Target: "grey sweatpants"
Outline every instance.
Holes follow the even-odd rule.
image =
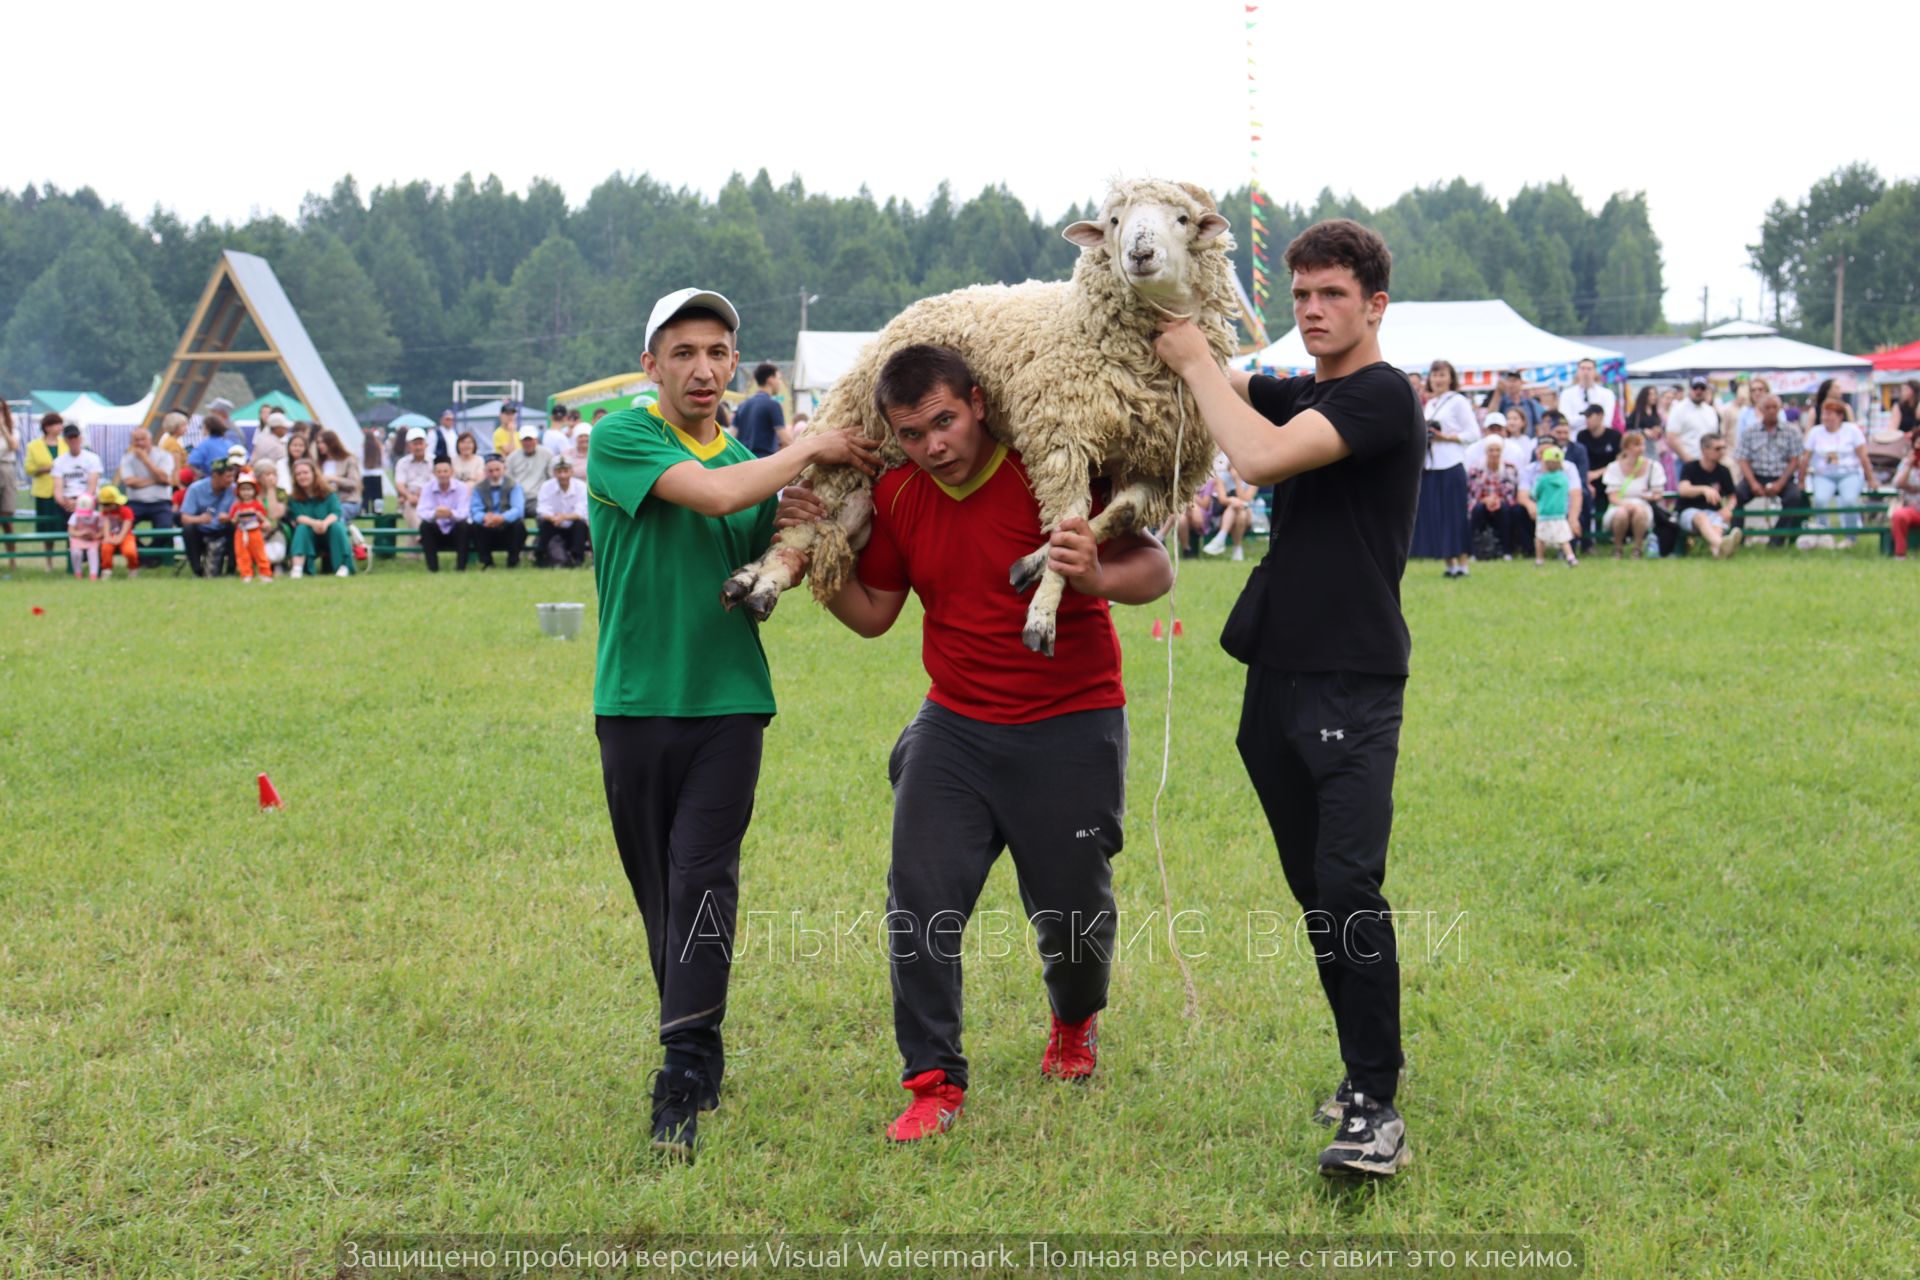
[[[968,1068],[962,1050],[962,932],[1001,849],[1011,851],[1026,912],[1036,931],[1049,1001],[1058,1017],[1077,1022],[1105,1007],[1117,923],[1109,859],[1121,849],[1128,734],[1124,708],[1076,712],[1028,724],[1002,725],[971,719],[928,701],[902,733],[890,758],[889,773],[895,796],[887,926],[897,1042],[904,1061],[903,1080],[936,1067],[965,1088]]]

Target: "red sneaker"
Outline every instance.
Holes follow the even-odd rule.
[[[1079,1023],[1069,1023],[1050,1013],[1051,1028],[1041,1067],[1043,1075],[1071,1081],[1083,1081],[1091,1077],[1095,1069],[1097,1054],[1097,1012]]]
[[[965,1092],[961,1087],[947,1083],[945,1071],[933,1069],[905,1080],[902,1086],[913,1093],[913,1100],[906,1109],[888,1128],[886,1134],[889,1141],[900,1143],[915,1141],[947,1131],[958,1118],[963,1108]]]

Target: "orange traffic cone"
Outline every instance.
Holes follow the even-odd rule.
[[[283,800],[267,774],[263,772],[257,775],[259,798],[259,805],[262,810],[284,808]]]
[[[1151,634],[1151,638],[1157,641],[1162,640],[1164,635],[1162,621],[1156,617],[1152,625]]]
[[[1173,623],[1172,635],[1176,638],[1184,637],[1184,630],[1182,621],[1176,618]]]

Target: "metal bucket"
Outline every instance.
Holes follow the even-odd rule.
[[[546,636],[564,639],[576,638],[581,631],[585,606],[581,603],[538,603],[536,609],[541,629]]]

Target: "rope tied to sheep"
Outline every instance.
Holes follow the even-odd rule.
[[[1152,823],[1155,852],[1163,898],[1169,946],[1181,973],[1185,990],[1184,1019],[1191,1020],[1197,1015],[1199,1002],[1197,988],[1188,963],[1179,948],[1171,900],[1170,881],[1163,849],[1160,822],[1160,804],[1169,779],[1173,701],[1175,631],[1170,623],[1166,637],[1167,677],[1164,708],[1163,745],[1160,777],[1152,804]],[[1174,455],[1174,478],[1177,486],[1180,473],[1180,460],[1187,417],[1185,385],[1175,380],[1176,436]],[[1176,531],[1173,555],[1174,576],[1168,595],[1169,609],[1173,619],[1178,621],[1177,588],[1180,566],[1180,547],[1183,540]]]

